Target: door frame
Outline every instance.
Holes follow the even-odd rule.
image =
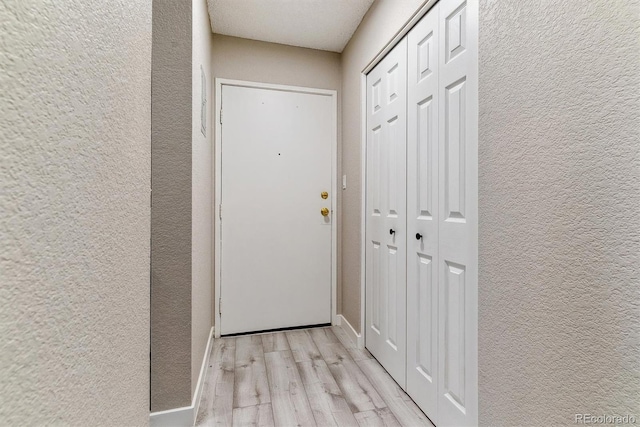
[[[332,103],[332,128],[331,157],[331,198],[332,208],[331,213],[332,217],[331,224],[331,324],[337,325],[337,220],[338,216],[337,199],[337,172],[337,150],[338,140],[337,117],[337,91],[296,86],[271,84],[220,78],[215,78],[215,115],[214,125],[215,129],[213,157],[214,171],[212,175],[214,180],[214,196],[213,201],[214,225],[212,229],[214,246],[214,299],[213,303],[214,313],[214,336],[218,339],[221,335],[221,325],[220,306],[222,281],[221,268],[221,261],[222,249],[219,231],[222,225],[220,211],[222,185],[221,130],[222,94],[222,86],[231,86],[260,89],[264,89],[327,96],[331,97]]]
[[[385,57],[409,32],[420,20],[439,0],[425,0],[417,9],[414,13],[371,60],[360,73],[360,93],[361,147],[360,159],[361,165],[361,212],[360,267],[360,300],[361,304],[360,309],[360,333],[358,337],[358,347],[364,350],[365,346],[366,322],[366,257],[365,253],[366,247],[366,180],[367,152],[366,148],[367,138],[367,87],[366,82],[367,74],[377,66]]]

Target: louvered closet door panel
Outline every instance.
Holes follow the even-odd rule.
[[[439,61],[438,3],[408,34],[408,49],[407,196],[407,360],[407,392],[433,422],[437,423],[438,301],[438,222],[440,212],[438,208],[438,115],[440,99],[438,91]]]
[[[406,372],[406,93],[407,42],[403,39],[367,76],[367,143],[366,246],[365,250],[366,260],[366,346],[398,383],[404,388]]]
[[[439,246],[438,269],[439,273],[438,342],[438,427],[477,425],[478,409],[477,386],[477,231],[478,217],[477,194],[477,40],[478,0],[440,0],[439,5],[439,125]]]

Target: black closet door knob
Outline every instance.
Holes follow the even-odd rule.
[[[395,234],[395,230],[391,229],[390,230],[390,235],[391,235]]]
[[[417,232],[415,236],[417,240],[421,240],[423,236],[421,235],[423,234],[418,233]]]

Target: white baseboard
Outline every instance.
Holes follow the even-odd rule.
[[[193,411],[193,420],[191,426],[195,424],[198,412],[202,394],[206,380],[209,364],[209,358],[210,356],[214,338],[213,339],[214,330],[213,326],[210,331],[208,340],[197,384],[192,403]]]
[[[341,328],[356,346],[360,349],[364,349],[364,338],[362,334],[357,333],[353,327],[343,315],[338,315],[338,322],[336,322],[336,326],[340,326]]]
[[[194,425],[193,418],[193,406],[188,406],[186,407],[178,408],[164,411],[156,412],[150,414],[150,427],[190,427]]]
[[[195,423],[197,416],[200,402],[208,370],[208,360],[210,355],[214,337],[214,329],[212,326],[209,336],[198,380],[192,402],[193,403],[189,406],[163,411],[155,412],[150,414],[150,427],[192,427]]]

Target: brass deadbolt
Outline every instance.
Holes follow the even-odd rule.
[[[325,217],[329,215],[329,209],[325,207],[326,208],[322,208],[321,211],[322,216],[324,216]]]
[[[328,192],[325,191],[321,193],[321,198],[323,199],[327,199],[329,195],[328,196]]]

